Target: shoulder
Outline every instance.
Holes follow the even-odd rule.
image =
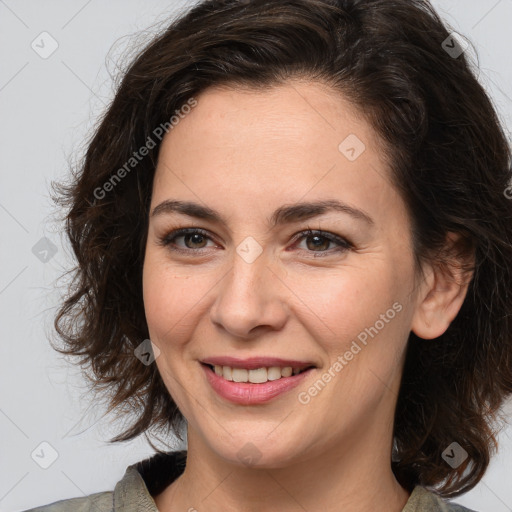
[[[183,472],[186,462],[186,451],[177,451],[179,452],[158,453],[144,460],[128,466],[123,477],[116,485],[114,490],[95,493],[87,496],[63,500],[28,510],[22,512],[128,512],[134,510],[143,510],[147,512],[158,512],[152,496],[157,495]]]
[[[417,485],[414,489],[402,512],[479,512],[450,501],[446,501],[438,495],[424,487],[419,485]]]
[[[113,512],[113,494],[112,490],[107,492],[101,492],[82,497],[68,499],[59,501],[24,511],[23,512]]]

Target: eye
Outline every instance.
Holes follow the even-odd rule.
[[[298,234],[296,240],[306,239],[307,252],[315,252],[314,257],[323,257],[324,255],[328,255],[332,252],[343,252],[352,248],[353,246],[349,241],[335,234],[319,230],[313,230],[309,229]],[[336,244],[337,247],[330,251],[322,250],[320,249],[324,248],[330,244]],[[312,243],[307,242],[308,238]]]
[[[196,228],[181,228],[173,231],[161,238],[158,242],[160,245],[168,247],[172,250],[177,252],[186,253],[197,251],[199,251],[205,247],[204,244],[207,240],[211,240],[206,231]],[[176,246],[175,241],[180,238],[183,238],[186,248],[184,249]]]
[[[306,242],[306,249],[300,249],[305,252],[314,253],[314,257],[321,257],[326,256],[334,252],[343,252],[353,248],[353,244],[344,238],[329,232],[308,229],[297,234],[294,239],[294,243],[305,238]],[[167,247],[172,251],[190,255],[194,253],[200,253],[206,246],[208,240],[213,241],[207,231],[197,228],[182,228],[170,232],[158,240],[159,245]],[[176,241],[182,238],[185,245],[185,248],[176,244]],[[335,244],[336,248],[329,250],[324,250],[331,244]],[[312,243],[307,243],[309,239]]]

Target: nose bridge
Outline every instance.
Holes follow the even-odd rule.
[[[268,267],[268,252],[253,236],[246,236],[235,248],[231,262],[232,268],[228,279],[230,288],[229,293],[234,293],[235,296],[241,294],[241,297],[246,299],[254,295],[251,291],[258,292],[260,295],[265,292],[264,288],[266,275],[271,273]]]
[[[229,304],[230,308],[235,308],[241,311],[252,311],[252,316],[261,316],[262,311],[259,309],[267,298],[272,295],[272,289],[269,289],[268,274],[272,274],[269,269],[263,253],[255,257],[252,250],[241,254],[240,245],[233,256],[232,263],[232,268],[222,288],[222,299],[225,304]]]
[[[211,311],[212,320],[234,335],[242,337],[248,335],[256,326],[265,325],[277,328],[281,327],[286,317],[280,290],[282,286],[271,269],[263,248],[253,239],[246,239],[237,246],[231,263],[232,267],[220,284],[218,295]]]

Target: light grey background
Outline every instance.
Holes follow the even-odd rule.
[[[107,2],[96,0],[0,0],[0,221],[1,225],[0,284],[1,337],[0,352],[0,511],[18,511],[59,500],[112,489],[129,465],[152,454],[153,450],[142,437],[132,442],[110,446],[104,441],[121,430],[102,416],[103,409],[97,404],[91,404],[79,371],[50,347],[46,337],[52,332],[53,316],[60,297],[54,280],[71,265],[69,248],[59,225],[52,222],[49,183],[67,173],[68,157],[78,153],[85,137],[112,94],[112,83],[107,67],[114,73],[116,60],[129,45],[141,40],[131,36],[162,21],[191,2],[166,0],[118,0]],[[455,30],[469,38],[475,45],[480,63],[480,79],[490,93],[509,130],[512,125],[512,75],[511,42],[512,0],[435,0],[434,5]],[[512,512],[512,427],[507,427],[499,435],[500,449],[484,478],[474,490],[454,500],[480,512]],[[56,450],[58,457],[48,469],[41,468],[30,455],[45,441]],[[45,264],[31,250],[45,236],[51,241],[57,252]],[[59,46],[49,58],[43,58],[30,46],[34,40],[39,52],[50,51],[52,40],[40,33],[47,31]],[[510,404],[505,411],[512,417]]]

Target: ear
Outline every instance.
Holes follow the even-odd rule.
[[[428,265],[425,278],[420,287],[420,291],[417,295],[417,303],[411,326],[411,330],[419,337],[425,339],[433,339],[442,335],[448,328],[457,315],[466,296],[469,285],[474,273],[474,249],[466,244],[460,235],[449,232],[440,262]],[[460,249],[461,244],[465,247]]]

